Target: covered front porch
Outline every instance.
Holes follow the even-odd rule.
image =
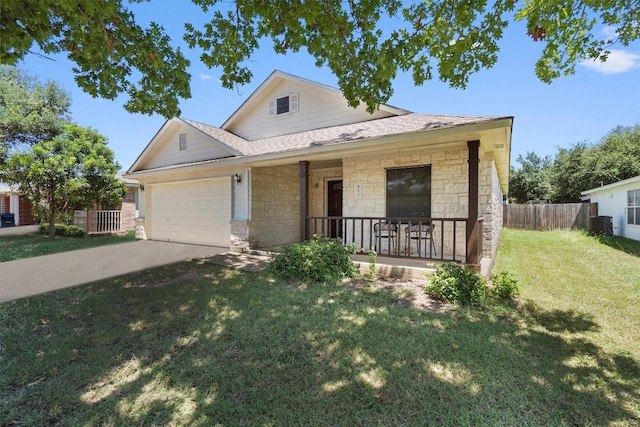
[[[388,144],[362,149],[300,156],[287,163],[274,160],[255,163],[249,169],[249,220],[232,222],[232,246],[255,249],[276,247],[321,236],[339,239],[346,244],[355,244],[366,259],[371,250],[376,252],[378,262],[395,267],[405,264],[426,267],[427,263],[456,262],[482,269],[489,270],[496,251],[502,222],[502,190],[506,184],[500,173],[506,166],[489,148],[494,148],[493,140],[499,138],[451,140],[448,136],[435,141],[416,138],[409,143],[405,141],[400,145]],[[483,138],[484,132],[468,135]]]
[[[318,236],[340,239],[345,244],[354,244],[364,253],[374,250],[378,256],[398,260],[415,260],[437,262],[457,262],[478,266],[483,258],[484,218],[480,216],[480,162],[479,151],[480,141],[467,141],[464,147],[451,145],[444,150],[414,150],[411,156],[394,154],[385,156],[379,154],[362,158],[342,159],[340,167],[311,168],[311,161],[299,161],[300,181],[300,242]],[[492,171],[492,159],[486,159],[487,170]],[[411,216],[397,215],[410,212]]]

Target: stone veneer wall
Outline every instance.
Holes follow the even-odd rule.
[[[468,151],[466,147],[462,149],[452,149],[438,152],[426,151],[392,156],[352,158],[343,160],[344,216],[385,217],[386,168],[408,167],[431,164],[432,206],[431,216],[435,218],[466,218],[468,211],[467,207],[468,191]],[[445,233],[444,256],[452,256],[453,249],[452,240],[453,228],[452,223],[446,222],[442,228],[436,224],[434,239],[437,243],[438,255],[443,248],[439,247],[441,233]],[[465,256],[465,223],[459,222],[456,226],[456,256],[460,258]],[[360,197],[356,198],[355,187],[360,184]]]
[[[503,221],[503,210],[502,201],[503,197],[493,156],[491,154],[481,157],[480,168],[479,190],[480,198],[480,215],[484,216],[483,229],[483,257],[492,258],[496,255]]]
[[[251,186],[250,203],[251,217],[248,223],[248,239],[252,248],[263,248],[295,242],[299,240],[300,228],[299,222],[300,202],[300,187],[299,164],[259,168],[251,168]]]
[[[147,240],[145,229],[145,218],[143,217],[137,217],[139,218],[135,218],[135,238],[143,240]]]

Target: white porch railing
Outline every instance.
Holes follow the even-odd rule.
[[[118,210],[91,210],[87,211],[74,211],[74,224],[83,228],[86,230],[87,234],[100,234],[113,233],[122,231],[122,211]]]
[[[121,224],[122,214],[120,210],[102,210],[100,211],[93,211],[96,215],[96,224],[95,233],[106,233],[117,232],[121,230]]]

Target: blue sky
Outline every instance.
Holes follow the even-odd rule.
[[[540,155],[554,155],[559,147],[568,147],[580,141],[596,142],[617,125],[630,126],[640,123],[640,42],[628,47],[614,46],[610,60],[605,64],[593,63],[578,65],[575,75],[559,78],[549,85],[539,81],[534,74],[534,65],[543,47],[526,36],[526,30],[522,24],[514,23],[505,33],[498,62],[492,69],[482,71],[472,76],[466,89],[452,89],[437,80],[428,81],[423,86],[415,87],[410,75],[400,75],[394,82],[394,94],[387,104],[421,113],[501,116],[515,116],[512,143],[512,164],[518,166],[516,159],[530,150]],[[316,68],[314,59],[305,53],[279,55],[273,52],[268,41],[252,58],[250,64],[254,77],[251,83],[236,90],[223,89],[219,82],[220,70],[207,68],[198,59],[200,52],[189,50],[182,39],[183,22],[199,23],[204,21],[203,13],[189,2],[174,0],[154,0],[150,2],[132,6],[139,24],[154,20],[164,26],[172,39],[191,60],[192,98],[181,102],[182,117],[219,127],[265,79],[276,69],[336,87],[337,81],[328,68]],[[73,80],[72,65],[63,55],[53,57],[53,62],[31,54],[17,66],[38,76],[41,81],[54,80],[66,88],[72,97],[72,118],[79,125],[96,129],[109,139],[109,143],[123,169],[128,169],[165,121],[163,117],[127,113],[123,108],[124,98],[111,101],[93,98],[79,89]]]

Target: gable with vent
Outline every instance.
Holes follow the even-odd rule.
[[[329,127],[360,122],[407,113],[403,110],[385,107],[373,114],[367,113],[365,104],[355,108],[350,107],[340,91],[321,84],[280,72],[274,72],[221,127],[221,128],[249,141]]]
[[[270,100],[268,106],[268,114],[270,118],[280,117],[289,114],[295,113],[299,111],[299,93],[295,92],[284,96],[276,98]]]

